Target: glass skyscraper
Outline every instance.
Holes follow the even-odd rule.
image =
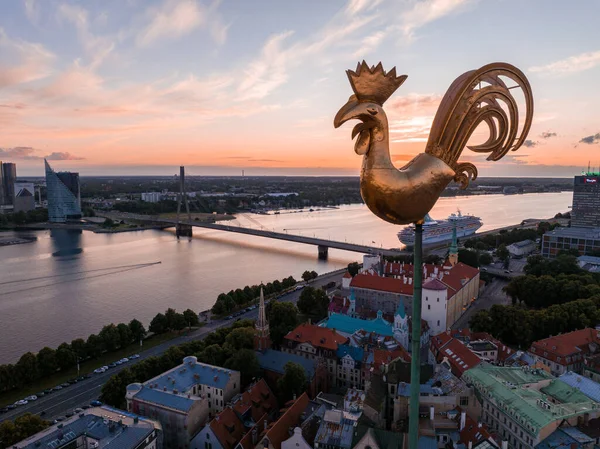
[[[80,189],[79,174],[68,172],[55,172],[45,159],[45,165],[49,222],[65,222],[68,220],[81,218]]]
[[[14,184],[16,181],[16,164],[12,163],[2,163],[0,160],[0,205],[12,205],[14,198]]]

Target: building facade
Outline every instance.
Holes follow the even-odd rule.
[[[597,172],[574,177],[573,207],[571,213],[571,226],[576,227],[595,228],[600,226],[600,176]]]
[[[147,449],[161,449],[163,444],[161,424],[151,420],[130,414],[124,411],[104,406],[86,410],[62,422],[53,425],[12,446],[15,449],[75,449],[92,448]]]
[[[553,230],[545,233],[542,237],[542,256],[549,258],[554,258],[562,250],[569,250],[573,249],[578,251],[580,255],[588,255],[600,251],[600,227],[596,228],[557,227]]]
[[[597,418],[600,412],[600,408],[597,403],[591,400],[576,389],[555,378],[543,370],[531,369],[527,367],[518,368],[493,366],[485,363],[467,371],[463,376],[463,380],[474,388],[481,405],[482,421],[503,440],[508,442],[508,447],[516,449],[532,449],[554,432],[559,426],[576,425],[579,420]]]
[[[145,192],[141,194],[141,200],[147,202],[156,203],[162,200],[163,195],[159,192]]]
[[[78,219],[82,217],[81,210],[80,188],[79,173],[61,172],[55,172],[45,159],[46,179],[48,206],[48,214],[50,222],[65,222],[72,219]]]
[[[14,187],[14,196],[13,200],[14,212],[27,212],[35,209],[35,188],[33,183],[29,182],[15,182]]]
[[[15,195],[14,186],[17,178],[16,171],[16,164],[12,163],[4,163],[0,162],[0,176],[2,185],[0,189],[0,193],[2,194],[2,198],[0,198],[0,205],[13,205],[14,193]]]
[[[191,439],[205,423],[207,419],[222,411],[228,402],[240,392],[240,372],[204,364],[198,362],[196,356],[185,357],[182,364],[142,384],[136,383],[127,386],[126,398],[128,411],[158,420],[163,426],[166,447],[181,448],[188,447]]]

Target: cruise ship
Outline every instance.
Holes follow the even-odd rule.
[[[475,233],[482,225],[482,220],[478,217],[467,215],[462,215],[460,211],[456,214],[451,214],[446,220],[438,221],[434,220],[428,214],[425,218],[423,226],[423,245],[429,245],[448,241],[452,239],[453,223],[456,223],[457,238],[469,236]],[[412,248],[414,244],[414,225],[411,224],[398,233],[398,237],[401,243]]]

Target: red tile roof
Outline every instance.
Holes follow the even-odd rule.
[[[300,325],[286,335],[285,339],[301,343],[310,343],[312,346],[330,350],[337,350],[338,345],[346,343],[349,339],[332,329],[305,323]]]
[[[465,426],[461,432],[460,430],[460,438],[459,443],[461,443],[468,447],[470,441],[473,446],[482,441],[492,439],[492,435],[488,430],[487,425],[480,423],[478,424],[477,422],[467,415],[466,414]],[[458,411],[461,412],[460,407],[457,407]]]
[[[281,443],[289,438],[289,429],[297,426],[298,425],[302,415],[309,403],[309,399],[306,393],[304,393],[284,411],[279,419],[273,423],[268,427],[266,433],[258,440],[260,441],[267,437],[274,449],[281,449]]]
[[[449,342],[445,345],[443,347],[437,357],[437,361],[441,362],[446,358],[451,367],[451,370],[454,375],[460,378],[465,371],[474,367],[475,367],[481,363],[481,359],[462,343],[458,340],[451,338]]]
[[[246,431],[242,422],[236,413],[231,408],[227,407],[214,418],[209,423],[211,429],[221,444],[226,449],[232,449],[240,440]]]
[[[350,284],[351,287],[382,291],[387,292],[406,295],[412,295],[412,286],[407,283],[405,284],[402,279],[391,278],[368,274],[361,273],[356,275],[352,280]]]
[[[338,313],[346,314],[349,308],[350,302],[346,297],[335,295],[331,300],[328,307],[328,311]]]
[[[413,264],[388,263],[384,264],[383,268],[384,276],[380,276],[366,273],[362,273],[354,277],[351,283],[351,287],[362,288],[383,291],[401,294],[409,296],[413,294],[413,287],[412,283],[404,282],[404,278],[413,279]],[[448,291],[448,298],[452,297],[455,293],[463,288],[466,283],[474,278],[479,274],[479,270],[459,262],[455,266],[448,268],[441,265],[425,264],[424,269],[427,275],[424,280],[425,285],[430,281],[429,276],[437,271],[438,278],[435,280],[441,283],[439,285],[436,281],[433,285],[437,289],[442,290],[442,284]]]
[[[352,275],[347,271],[343,276],[343,278],[352,278]]]
[[[268,415],[264,414],[256,423],[253,427],[248,430],[242,439],[237,443],[244,449],[252,449],[256,447],[259,441],[258,437],[254,442],[251,436],[256,428],[256,436],[260,435],[265,429],[265,422],[268,418]]]
[[[373,363],[374,367],[378,368],[383,365],[386,365],[400,358],[407,363],[411,361],[411,357],[409,353],[400,345],[398,348],[392,351],[381,349],[377,349],[373,350],[374,359]]]
[[[590,343],[600,344],[600,332],[591,328],[587,328],[551,337],[534,342],[530,348],[530,352],[537,356],[565,366],[571,364],[575,361],[582,359],[584,355],[589,354],[591,351],[589,347]],[[566,357],[572,357],[568,363]]]
[[[242,397],[233,404],[233,409],[241,415],[250,410],[251,417],[256,423],[265,414],[269,415],[278,409],[278,405],[276,397],[271,391],[264,379],[262,379],[249,387],[242,393]]]
[[[443,284],[440,280],[436,279],[429,279],[423,284],[423,288],[425,289],[434,290],[438,290],[442,291],[448,289],[447,285]]]
[[[500,341],[496,339],[489,334],[485,332],[473,332],[469,329],[459,329],[457,330],[453,330],[451,335],[456,338],[457,337],[461,337],[470,341],[482,340],[486,340],[494,344],[498,349],[498,361],[504,361],[515,352],[515,351]]]

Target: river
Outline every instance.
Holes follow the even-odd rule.
[[[25,351],[37,351],[44,346],[57,347],[60,343],[98,332],[104,324],[125,322],[138,317],[146,326],[153,316],[169,307],[182,311],[187,308],[199,311],[210,308],[219,293],[247,285],[270,281],[292,275],[298,279],[305,269],[323,273],[344,267],[350,262],[362,259],[359,254],[330,249],[328,261],[318,261],[315,246],[194,228],[194,239],[177,240],[172,232],[152,230],[111,234],[58,230],[30,232],[38,238],[34,243],[0,247],[2,266],[0,274],[0,363],[15,362]],[[320,211],[273,215],[243,215],[228,224],[256,227],[260,225],[267,229],[374,246],[400,247],[396,234],[399,228],[377,219],[361,204]],[[459,208],[462,212],[480,216],[484,222],[483,231],[517,223],[527,218],[543,218],[568,210],[572,199],[572,192],[504,196],[494,195],[440,199],[431,214],[435,218],[444,218]],[[0,236],[16,235],[8,232]]]

